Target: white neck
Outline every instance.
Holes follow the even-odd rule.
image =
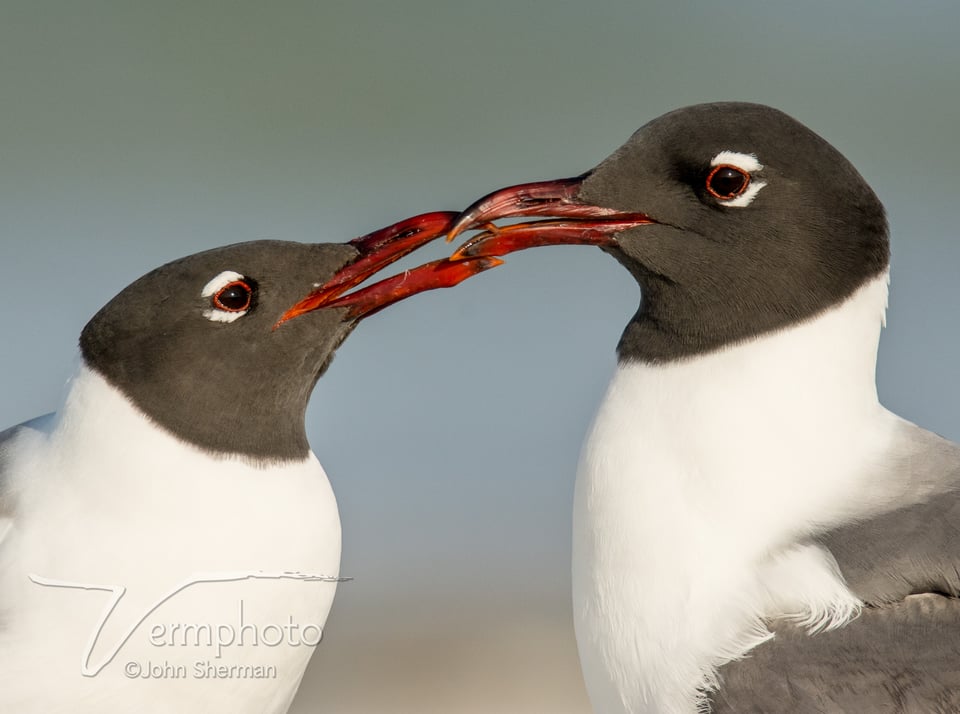
[[[866,473],[857,465],[880,450],[894,419],[878,403],[874,375],[879,334],[886,305],[886,274],[861,288],[843,304],[800,325],[694,359],[663,366],[628,364],[619,366],[587,440],[577,481],[574,511],[574,602],[578,642],[591,697],[598,712],[689,712],[695,710],[718,665],[744,652],[769,636],[758,618],[788,603],[806,617],[844,619],[857,607],[826,552],[800,551],[790,546],[816,525],[838,521],[856,508],[857,491]],[[793,582],[802,570],[812,591],[800,595],[776,592],[779,583]]]
[[[0,599],[10,619],[0,631],[0,710],[22,711],[24,702],[44,711],[197,711],[214,698],[227,712],[284,712],[314,648],[310,646],[232,647],[222,656],[212,647],[157,644],[149,639],[155,627],[237,627],[238,618],[262,627],[294,623],[322,628],[332,602],[336,583],[288,576],[289,572],[333,576],[339,573],[340,527],[336,502],[325,473],[312,453],[301,461],[259,466],[241,458],[214,456],[178,439],[151,423],[133,404],[95,372],[83,366],[76,378],[50,435],[35,434],[14,455],[10,469],[19,496],[15,524],[0,550]],[[275,678],[213,681],[193,677],[193,663],[210,659],[216,664],[276,666]],[[130,681],[122,669],[125,662],[183,665],[184,677]],[[122,590],[122,597],[98,627],[112,592]],[[43,688],[37,684],[53,677],[59,686]],[[81,673],[88,662],[98,673],[93,677]]]

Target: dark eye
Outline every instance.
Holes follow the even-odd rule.
[[[718,165],[712,169],[706,180],[706,186],[709,193],[718,199],[727,200],[737,197],[746,189],[750,181],[750,175],[738,167],[727,165]]]
[[[237,280],[229,283],[218,290],[212,297],[213,305],[218,309],[228,312],[242,312],[249,309],[252,299],[252,288],[246,282]]]

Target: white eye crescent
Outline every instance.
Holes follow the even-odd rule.
[[[210,298],[212,306],[203,312],[204,316],[212,321],[228,323],[235,321],[244,315],[249,311],[252,301],[253,291],[249,281],[242,275],[234,271],[227,270],[220,273],[208,282],[201,291],[201,297]]]
[[[767,185],[766,181],[756,179],[753,175],[762,170],[763,166],[755,155],[726,150],[718,153],[709,163],[713,168],[707,178],[707,191],[719,200],[723,206],[741,208],[749,206],[761,189]]]

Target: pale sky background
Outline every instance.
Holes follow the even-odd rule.
[[[1,0],[0,5],[0,289],[3,295],[0,426],[53,410],[74,363],[77,334],[91,315],[123,286],[160,263],[213,246],[261,238],[342,241],[423,210],[460,209],[481,194],[506,184],[578,174],[596,164],[646,121],[681,105],[714,100],[749,100],[779,106],[827,138],[852,160],[886,203],[893,232],[893,283],[879,366],[880,396],[895,411],[953,439],[960,439],[960,233],[957,216],[960,163],[960,3],[882,0],[787,2],[430,2],[124,2]],[[357,578],[342,586],[295,712],[585,712],[569,614],[569,551],[572,484],[580,442],[614,367],[614,344],[639,297],[628,274],[596,249],[560,247],[510,256],[507,265],[453,290],[418,296],[363,323],[345,344],[315,394],[309,413],[310,438],[336,489],[344,526],[343,573]],[[447,252],[439,243],[417,255],[418,262]]]

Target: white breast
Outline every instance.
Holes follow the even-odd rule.
[[[706,356],[666,366],[622,364],[613,379],[584,450],[575,492],[573,573],[576,633],[591,699],[598,714],[621,712],[693,713],[719,664],[742,654],[769,636],[759,617],[791,612],[813,624],[839,624],[855,614],[859,603],[845,587],[829,552],[801,543],[813,526],[837,522],[864,508],[862,487],[897,421],[878,404],[874,375],[877,344],[886,302],[885,275],[867,285],[840,306],[801,325]]]
[[[323,469],[312,454],[304,461],[260,467],[238,458],[217,458],[181,442],[152,424],[100,376],[83,367],[74,382],[57,426],[49,436],[31,435],[30,443],[12,447],[11,475],[18,502],[15,524],[0,546],[0,606],[5,611],[0,636],[0,710],[94,712],[179,711],[284,712],[312,651],[316,632],[270,645],[293,625],[322,628],[332,602],[336,582],[281,577],[286,570],[333,577],[339,574],[340,526],[335,499]],[[244,645],[216,646],[248,624]],[[112,597],[123,594],[98,628]],[[84,584],[106,589],[63,588],[64,583]],[[228,579],[244,572],[258,577]]]

